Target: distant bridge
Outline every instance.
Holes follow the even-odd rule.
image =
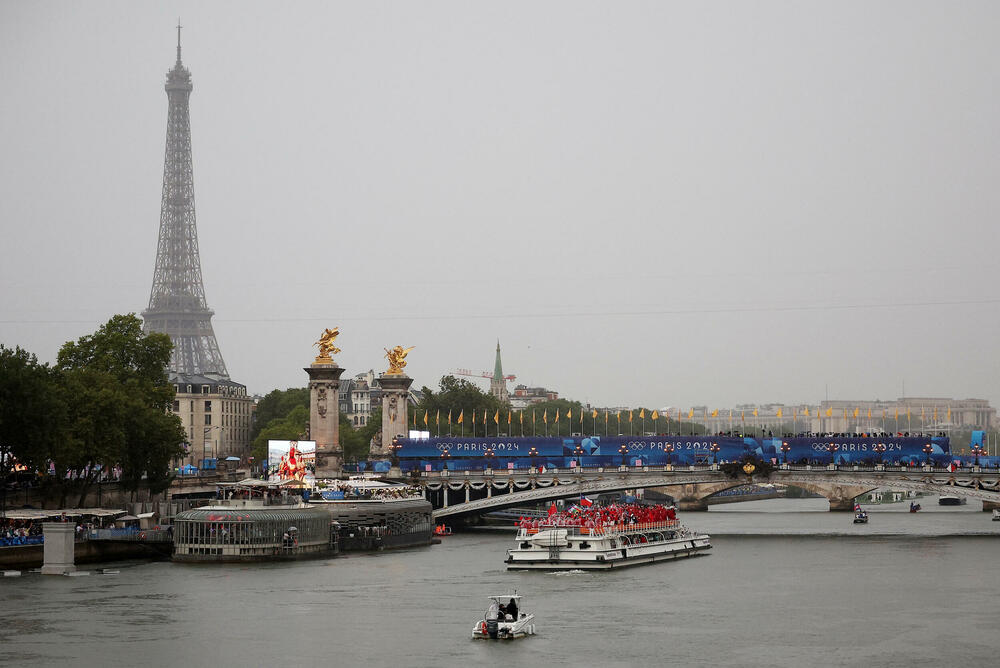
[[[880,487],[911,491],[977,498],[987,502],[1000,503],[1000,471],[969,467],[954,471],[927,466],[921,467],[858,466],[822,467],[783,465],[767,477],[759,475],[730,478],[715,465],[597,468],[499,470],[422,472],[416,482],[434,506],[434,520],[465,517],[516,506],[531,505],[561,499],[641,488],[669,487],[681,510],[707,510],[707,498],[724,490],[754,482],[768,482],[795,486],[820,494],[830,500],[830,510],[852,510],[855,497]]]

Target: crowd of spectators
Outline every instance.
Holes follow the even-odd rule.
[[[544,518],[533,518],[521,517],[518,524],[522,529],[536,529],[540,527],[584,527],[588,528],[657,523],[676,520],[676,512],[674,508],[660,505],[648,505],[629,503],[614,503],[606,505],[575,506],[565,511],[557,511],[554,505],[550,507],[548,516]]]

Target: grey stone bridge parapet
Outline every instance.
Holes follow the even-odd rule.
[[[749,482],[746,476],[730,479],[714,465],[678,467],[647,466],[591,469],[464,471],[422,472],[417,481],[426,496],[447,488],[434,512],[435,519],[479,514],[504,508],[576,496],[641,488],[681,487],[673,494],[682,510],[707,509],[705,499],[718,492]],[[856,496],[880,487],[969,497],[995,503],[1000,502],[1000,472],[973,467],[952,471],[927,467],[837,467],[781,466],[767,478],[757,475],[751,481],[794,485],[821,494],[829,499],[831,510],[851,510]]]

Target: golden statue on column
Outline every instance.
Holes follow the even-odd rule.
[[[390,350],[384,349],[386,353],[385,357],[389,360],[390,367],[385,373],[388,375],[403,375],[403,370],[407,363],[405,359],[409,352],[416,347],[405,348],[398,345]]]
[[[332,330],[328,328],[324,330],[318,341],[313,344],[319,348],[319,354],[315,359],[315,364],[333,364],[332,354],[336,354],[342,351],[334,345],[334,341],[340,333],[338,327],[334,327]]]

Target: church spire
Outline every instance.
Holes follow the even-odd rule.
[[[506,385],[506,380],[503,375],[499,339],[497,343],[496,353],[495,366],[490,388],[491,394],[502,402],[508,401],[508,391]]]

